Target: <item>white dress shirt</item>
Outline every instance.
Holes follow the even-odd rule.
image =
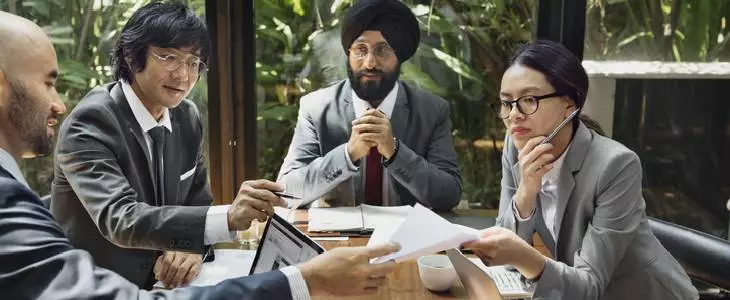
[[[399,88],[398,82],[396,82],[394,86],[377,108],[383,112],[389,120],[392,115],[396,101]],[[353,90],[351,97],[353,102],[355,117],[357,119],[363,116],[368,109],[373,108],[369,102],[360,98]],[[388,205],[389,201],[389,181],[386,180],[386,176],[382,176],[383,184],[382,197],[383,205]],[[350,169],[357,169],[358,167],[354,165],[349,155],[349,152],[346,145],[345,153]],[[383,172],[385,175],[385,168],[383,168]]]
[[[123,92],[135,118],[142,129],[150,156],[152,152],[152,139],[148,131],[158,126],[163,126],[171,133],[172,129],[169,109],[165,108],[161,120],[157,121],[146,108],[136,94],[128,82],[122,81],[121,84]],[[204,243],[207,245],[223,242],[230,242],[234,240],[236,235],[236,231],[229,231],[228,225],[227,212],[231,205],[216,205],[210,207],[206,213],[204,237]],[[294,266],[288,266],[279,270],[287,277],[294,300],[309,300],[310,298],[307,285],[298,268]]]
[[[571,145],[568,146],[561,156],[553,162],[553,168],[544,175],[541,179],[541,189],[539,193],[539,201],[541,201],[542,213],[544,221],[554,240],[556,239],[555,226],[556,221],[555,219],[557,206],[559,201],[567,201],[567,199],[557,199],[557,192],[559,176],[564,163],[565,155],[568,151]],[[516,218],[520,221],[527,221],[532,217],[535,212],[536,208],[533,208],[533,210],[527,218],[521,218],[515,203],[513,201],[513,211]]]

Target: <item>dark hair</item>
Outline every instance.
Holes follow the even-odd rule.
[[[147,60],[147,51],[150,46],[179,49],[189,47],[200,51],[200,59],[207,64],[210,48],[210,42],[205,24],[197,15],[184,4],[176,2],[162,2],[156,1],[144,6],[135,12],[125,25],[117,42],[112,57],[112,62],[114,66],[113,80],[124,80],[131,83],[135,72],[145,68]],[[125,59],[129,59],[129,65]]]
[[[576,56],[561,44],[547,40],[537,40],[523,45],[517,51],[510,61],[509,66],[517,64],[533,69],[543,74],[547,80],[557,93],[563,94],[570,98],[580,110],[584,105],[589,85],[588,77],[585,70]]]

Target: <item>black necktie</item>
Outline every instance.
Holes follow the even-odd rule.
[[[163,154],[166,129],[162,126],[158,126],[149,130],[148,132],[152,140],[152,160],[153,158],[154,171],[157,195],[156,204],[159,206],[164,204],[165,195],[164,188],[164,177]]]

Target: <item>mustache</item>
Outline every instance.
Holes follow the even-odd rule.
[[[362,76],[369,75],[373,75],[384,76],[387,74],[383,71],[378,69],[373,69],[371,70],[367,70],[359,71],[355,72],[355,75],[359,77]]]

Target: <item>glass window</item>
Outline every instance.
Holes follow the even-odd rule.
[[[117,1],[105,0],[89,1],[0,1],[0,9],[28,18],[43,28],[51,38],[57,53],[60,70],[60,79],[57,85],[58,92],[70,112],[91,88],[111,81],[111,53],[119,33],[127,20],[136,9],[150,2],[126,0]],[[49,194],[53,177],[53,156],[21,161],[21,167],[31,188],[41,196]],[[196,103],[202,114],[204,122],[203,126],[207,129],[207,81],[202,77],[188,97]],[[185,2],[199,15],[204,18],[204,0],[190,0]]]
[[[586,60],[630,60],[653,61],[696,62],[730,61],[730,48],[727,44],[730,37],[730,2],[723,0],[684,1],[674,0],[650,1],[638,0],[589,0],[587,7],[584,55]]]
[[[401,79],[414,86],[450,101],[453,133],[464,182],[462,207],[474,207],[497,208],[501,167],[501,147],[505,132],[503,124],[491,113],[488,101],[496,100],[500,79],[507,59],[518,44],[531,39],[534,20],[535,0],[502,1],[492,0],[432,1],[405,1],[417,17],[421,27],[421,44],[415,56],[402,65]],[[282,1],[256,0],[256,31],[259,176],[275,180],[291,140],[296,122],[299,97],[346,77],[346,57],[340,42],[339,22],[350,5],[350,1]]]

